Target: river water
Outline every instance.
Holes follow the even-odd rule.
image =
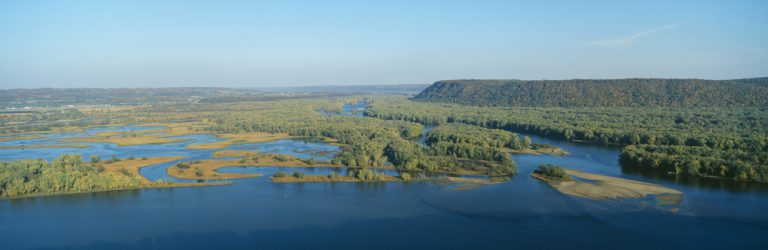
[[[275,167],[226,167],[222,172],[264,173],[266,177],[235,180],[235,184],[224,186],[116,191],[7,200],[0,200],[0,249],[305,249],[309,248],[364,249],[645,249],[653,248],[708,249],[768,249],[768,190],[765,186],[722,181],[684,180],[640,173],[622,168],[618,163],[619,149],[559,141],[532,136],[534,143],[555,145],[569,152],[568,156],[512,155],[518,166],[518,174],[508,182],[469,189],[457,188],[458,184],[431,182],[389,183],[320,183],[286,184],[271,183],[267,177],[277,171],[295,170]],[[567,196],[530,177],[530,173],[541,163],[553,163],[584,171],[665,185],[684,192],[682,202],[676,205],[657,205],[653,198],[599,201]],[[185,156],[186,160],[209,159],[214,150],[188,150],[185,145],[220,140],[210,135],[190,135],[185,142],[124,147],[106,143],[88,143],[91,148],[0,150],[0,160],[31,158],[51,159],[62,153],[97,154],[103,157]],[[330,159],[337,147],[316,141],[281,140],[273,142],[233,146],[228,149],[244,149],[289,154],[304,158]],[[141,173],[151,179],[166,178],[164,168],[174,163],[146,167]],[[59,134],[50,139],[2,142],[1,145],[52,143],[54,138],[75,135]],[[96,127],[86,133],[98,131],[152,129],[144,127]],[[327,174],[341,169],[301,169],[309,174]]]

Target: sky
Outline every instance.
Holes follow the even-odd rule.
[[[403,84],[428,83],[448,79],[522,79],[633,78],[638,77],[726,79],[768,76],[768,1],[707,0],[685,1],[482,1],[415,1],[159,1],[52,1],[0,0],[0,88],[83,87],[176,87],[181,86],[244,87],[327,85]]]

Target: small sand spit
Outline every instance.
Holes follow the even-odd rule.
[[[578,197],[595,200],[601,200],[625,198],[641,198],[650,195],[663,195],[665,199],[677,201],[672,203],[677,203],[681,200],[682,194],[680,191],[654,184],[637,181],[588,173],[574,170],[566,170],[567,174],[576,178],[570,181],[555,181],[541,178],[534,175],[534,177],[548,183],[548,184],[562,193]]]

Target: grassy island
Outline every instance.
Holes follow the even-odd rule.
[[[309,159],[301,159],[293,156],[278,154],[258,154],[246,151],[218,151],[225,155],[254,155],[240,159],[222,160],[204,160],[189,162],[183,162],[171,167],[167,169],[168,174],[174,177],[184,179],[216,179],[247,178],[258,177],[262,174],[221,173],[216,171],[221,168],[228,167],[255,166],[286,167],[342,167],[342,165],[320,162]]]

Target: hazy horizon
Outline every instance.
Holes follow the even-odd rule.
[[[193,1],[142,1],[120,2],[81,1],[5,1],[0,4],[0,34],[7,38],[0,41],[0,89],[25,88],[101,88],[218,87],[245,88],[362,85],[426,84],[449,79],[540,79],[671,78],[732,79],[768,76],[768,17],[764,14],[768,1],[684,1],[602,2],[598,1],[543,3],[532,1],[507,2],[503,1],[382,1],[378,2],[228,1],[213,3]]]

